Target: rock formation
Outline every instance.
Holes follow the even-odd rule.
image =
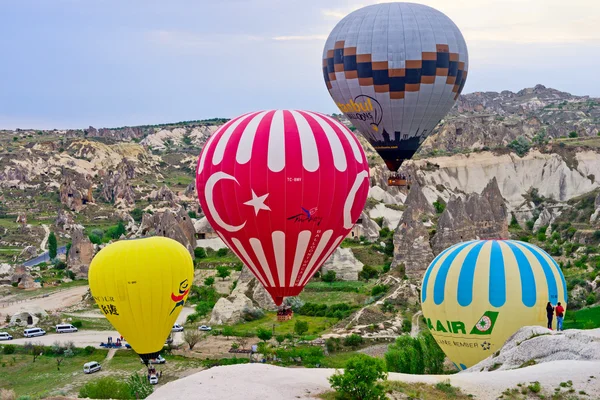
[[[322,266],[321,271],[324,274],[331,270],[333,270],[336,274],[336,279],[344,281],[357,281],[359,272],[361,271],[364,265],[363,263],[356,259],[351,249],[338,247]]]
[[[107,202],[114,203],[120,200],[121,201],[128,205],[133,205],[135,201],[135,194],[129,182],[135,175],[135,169],[132,164],[125,160],[120,163],[115,171],[109,171],[102,185],[102,196]]]
[[[23,289],[33,289],[41,287],[41,285],[39,282],[35,282],[34,279],[30,273],[30,268],[23,266],[18,266],[14,268],[13,274],[11,278],[11,283],[18,283],[17,287]]]
[[[429,229],[424,225],[435,213],[433,206],[428,202],[423,193],[419,184],[415,183],[412,186],[405,202],[406,209],[403,214],[398,227],[394,235],[394,259],[392,263],[392,268],[403,267],[406,274],[412,277],[421,277],[429,263],[433,260],[434,256],[429,240],[430,234]]]
[[[219,299],[212,311],[211,315],[210,324],[214,324],[218,325],[225,324],[234,324],[243,321],[244,312],[252,311],[259,308],[269,310],[276,310],[277,308],[268,293],[245,265],[240,274],[236,287],[229,296]]]
[[[19,260],[26,261],[37,256],[38,250],[35,246],[28,246],[18,255],[17,259]]]
[[[140,226],[137,233],[138,236],[148,236],[155,235],[167,237],[176,240],[185,246],[193,258],[196,245],[196,240],[195,236],[196,232],[192,220],[181,207],[177,212],[169,210],[152,214],[144,213]]]
[[[176,198],[173,192],[164,184],[160,189],[152,191],[148,196],[148,201],[166,202],[172,207],[176,207]]]
[[[497,238],[508,239],[507,209],[498,187],[497,181],[494,177],[488,184],[480,195],[473,193],[467,195],[465,200],[456,196],[451,199],[439,219],[436,233],[431,242],[434,254],[438,254],[446,248],[457,243],[468,240]]]
[[[72,211],[80,212],[85,204],[94,202],[92,182],[86,177],[80,174],[67,172],[67,171],[64,167],[62,172],[63,180],[60,189],[60,197],[61,203],[67,206]]]
[[[75,225],[73,217],[71,213],[65,212],[62,208],[58,210],[57,217],[55,221],[55,225],[58,229],[67,231],[68,230],[69,230]]]
[[[78,227],[72,230],[71,236],[72,242],[67,259],[67,268],[75,273],[77,278],[87,278],[89,267],[94,255],[94,246],[89,239],[84,233],[82,227]]]
[[[498,353],[461,372],[461,373],[496,370],[506,370],[519,368],[526,364],[537,364],[551,361],[566,360],[600,360],[600,329],[586,330],[568,330],[560,332],[550,330],[540,326],[526,326],[514,333],[506,342]]]
[[[9,326],[13,327],[16,326],[24,327],[31,326],[35,326],[39,323],[41,319],[46,318],[48,315],[44,309],[38,306],[28,305],[24,305],[21,310],[11,316]]]

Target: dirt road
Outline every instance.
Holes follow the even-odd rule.
[[[33,305],[41,308],[48,312],[66,308],[81,302],[82,297],[88,289],[88,285],[70,288],[49,294],[45,297],[37,297],[22,301],[22,302],[11,304],[0,308],[0,314],[7,314],[12,315],[22,310],[26,310]]]

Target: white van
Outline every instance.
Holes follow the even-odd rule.
[[[45,335],[46,333],[43,329],[39,328],[30,328],[24,330],[24,336],[27,337],[32,337]]]
[[[56,332],[59,333],[66,333],[77,332],[78,330],[77,328],[70,324],[58,324],[60,325],[56,325]]]
[[[101,365],[97,362],[93,361],[95,362],[89,362],[84,364],[83,370],[85,374],[90,374],[101,370]]]
[[[5,332],[0,332],[0,340],[12,340],[13,338],[9,333]]]

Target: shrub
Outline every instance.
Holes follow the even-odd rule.
[[[389,346],[389,349],[385,356],[388,371],[416,374],[438,374],[443,373],[443,364],[445,355],[431,334],[427,331],[421,333],[416,339],[409,336],[401,336],[397,338],[395,343]]]
[[[373,400],[385,400],[386,398],[383,386],[377,381],[387,379],[387,375],[385,371],[385,366],[382,360],[376,359],[363,354],[359,354],[351,358],[347,363],[343,374],[337,373],[333,375],[328,379],[332,387],[340,395],[350,399]]]
[[[586,304],[589,305],[593,305],[596,301],[596,296],[595,292],[591,292],[586,298]]]
[[[59,261],[55,263],[53,268],[59,270],[64,270],[67,266],[67,264],[66,263],[62,261]]]
[[[577,138],[578,136],[577,132],[575,131],[571,131],[568,136],[570,137],[568,138]]]
[[[517,138],[510,143],[509,142],[508,148],[509,148],[519,155],[519,157],[522,157],[527,154],[531,146],[531,144],[528,139],[527,139],[523,136],[518,136]]]
[[[434,202],[433,205],[435,209],[437,214],[442,214],[446,207],[444,200],[438,197],[437,201]]]
[[[334,282],[336,279],[336,272],[332,270],[330,270],[325,273],[325,274],[322,275],[322,281],[329,283]]]
[[[366,280],[367,281],[378,276],[378,271],[374,268],[368,265],[364,265],[362,270],[359,274],[359,277]]]
[[[227,256],[228,252],[228,249],[226,248],[220,248],[216,253],[218,257],[223,257]]]
[[[95,347],[93,346],[87,346],[84,348],[84,352],[86,355],[90,355],[94,353],[95,351]]]
[[[407,333],[411,332],[412,328],[412,324],[411,320],[407,319],[404,319],[402,325],[402,332]]]
[[[343,342],[344,346],[356,348],[357,347],[363,343],[363,339],[360,335],[354,334],[352,334],[345,337]]]
[[[386,262],[383,267],[382,271],[384,272],[382,273],[386,273],[390,271],[391,266],[391,262]]]
[[[3,354],[7,355],[12,354],[14,354],[16,349],[15,346],[16,345],[8,344],[3,346]]]
[[[194,252],[195,258],[202,259],[207,257],[207,255],[205,249],[202,247],[198,247],[194,249]]]
[[[79,329],[83,326],[83,322],[79,320],[76,320],[72,322],[72,325],[77,328]]]
[[[264,317],[264,313],[262,309],[256,308],[252,308],[245,307],[242,311],[242,316],[245,321],[251,321],[260,319]]]
[[[196,219],[197,217],[197,213],[195,211],[191,210],[189,211],[188,212],[188,216],[191,218]]]
[[[338,338],[329,337],[331,338],[326,339],[325,344],[327,351],[331,353],[337,351],[341,348],[341,340]]]
[[[134,208],[130,213],[131,217],[137,222],[141,222],[143,217],[143,210],[139,208]]]
[[[377,285],[373,287],[371,291],[371,296],[373,296],[374,297],[384,293],[388,290],[388,286],[386,285]]]
[[[129,388],[126,382],[119,381],[111,377],[104,377],[87,382],[79,391],[79,398],[106,399],[129,399],[131,396]]]
[[[148,397],[153,391],[153,387],[145,377],[144,375],[140,375],[136,372],[129,377],[127,384],[131,398],[139,399],[143,399]]]
[[[214,284],[215,280],[215,278],[211,276],[212,277],[209,277],[205,278],[203,282],[205,286],[212,286]]]

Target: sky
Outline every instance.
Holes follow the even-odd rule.
[[[130,126],[220,117],[231,118],[250,111],[277,108],[297,108],[328,113],[339,112],[325,87],[321,67],[322,50],[328,34],[341,19],[353,10],[382,1],[370,0],[0,0],[0,129],[53,129]],[[600,2],[591,0],[421,0],[415,1],[436,8],[452,19],[464,35],[469,51],[469,75],[463,92],[517,90],[540,84],[578,95],[600,96]]]

